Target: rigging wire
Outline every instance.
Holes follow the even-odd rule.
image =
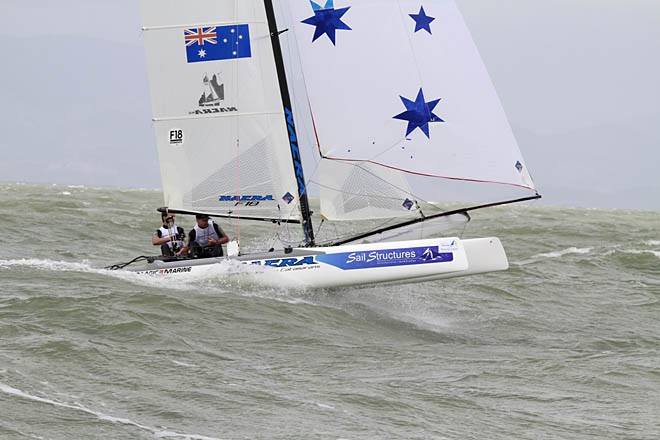
[[[241,157],[240,142],[240,125],[241,115],[239,111],[235,120],[236,145],[235,188],[234,194],[239,194],[240,176],[240,161]],[[240,231],[241,227],[240,216],[240,210],[237,210],[235,226],[233,225],[235,239],[240,243]],[[239,0],[235,0],[234,5],[234,10],[233,23],[238,23],[238,16]],[[240,87],[233,87],[233,93],[235,98],[234,102],[238,102]],[[234,62],[232,65],[234,78],[238,78],[238,63]],[[234,32],[234,38],[238,38],[238,32]],[[231,45],[235,45],[239,42],[235,41]]]

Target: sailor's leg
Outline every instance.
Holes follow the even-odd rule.
[[[213,257],[218,257],[223,256],[223,252],[222,245],[216,245],[210,248],[210,255]]]
[[[169,244],[162,244],[161,247],[161,252],[163,256],[173,256],[174,254],[173,252],[168,245]]]
[[[190,249],[191,255],[194,258],[199,258],[203,256],[203,249],[199,244],[197,241],[193,241],[190,245]]]

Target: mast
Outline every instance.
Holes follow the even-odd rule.
[[[305,238],[305,245],[309,247],[314,246],[314,235],[308,198],[306,185],[303,172],[302,161],[294,121],[290,96],[287,83],[285,70],[279,37],[280,33],[277,26],[272,0],[264,0],[265,7],[274,55],[283,106],[289,137],[293,165],[297,182],[303,231]]]

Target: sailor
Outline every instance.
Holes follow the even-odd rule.
[[[204,214],[196,214],[196,221],[197,223],[188,235],[188,246],[184,247],[177,255],[186,254],[190,248],[193,258],[208,257],[219,257],[223,255],[222,244],[227,243],[229,238],[219,226],[211,220],[209,216]]]
[[[173,256],[179,252],[184,246],[185,232],[183,228],[175,225],[175,214],[164,211],[161,216],[162,218],[162,226],[152,235],[152,244],[161,247],[161,252],[163,256]]]

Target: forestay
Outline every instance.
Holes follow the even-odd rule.
[[[320,0],[316,1],[284,0],[282,26],[291,28],[282,38],[288,38],[289,60],[301,63],[300,80],[289,84],[297,98],[298,109],[306,111],[313,124],[315,141],[321,158],[315,179],[321,187],[321,211],[329,219],[357,219],[419,216],[418,208],[423,201],[448,201],[466,196],[463,186],[477,186],[483,195],[491,187],[508,189],[513,194],[534,192],[535,188],[494,88],[457,7],[452,0],[425,1],[413,0]],[[295,76],[295,66],[288,65],[290,71]]]
[[[143,33],[146,47],[154,126],[160,162],[165,202],[170,209],[205,213],[280,219],[298,218],[298,192],[289,145],[289,140],[264,4],[262,0],[198,0],[194,2],[177,2],[157,0],[142,0]]]

